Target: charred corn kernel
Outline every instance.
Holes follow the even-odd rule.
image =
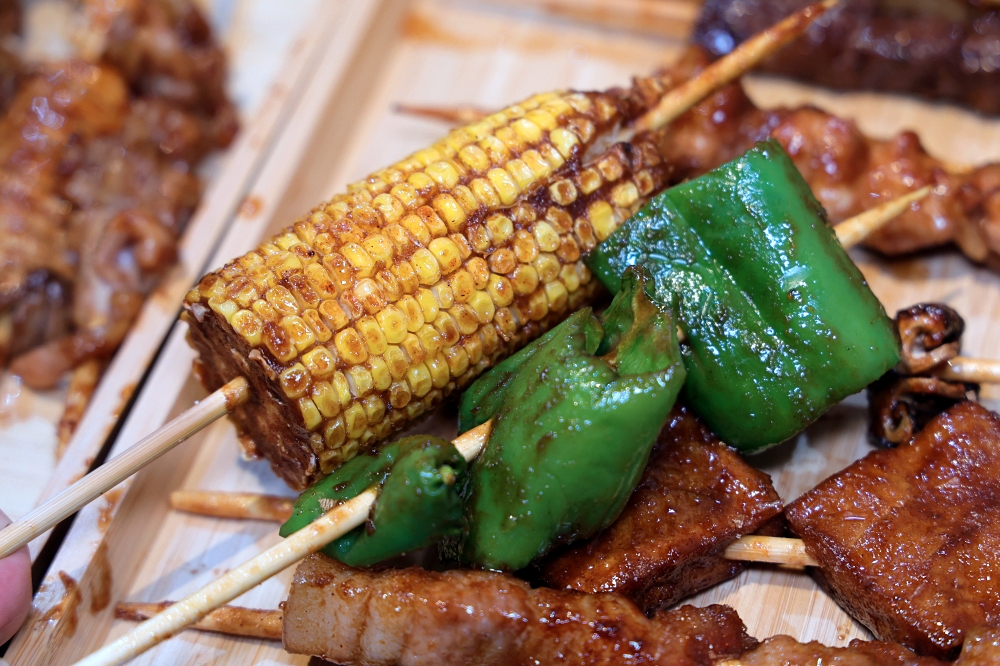
[[[480,172],[484,171],[490,167],[490,160],[487,154],[482,148],[477,145],[468,145],[459,152],[459,157],[464,164],[469,168],[475,171]]]
[[[455,187],[458,183],[460,175],[455,167],[449,161],[439,161],[427,166],[425,172],[429,177],[443,187],[450,189]]]
[[[394,255],[394,249],[390,241],[385,235],[379,234],[375,234],[364,241],[362,247],[377,261],[387,262],[391,260]]]
[[[534,260],[533,265],[538,273],[539,279],[544,283],[548,283],[556,279],[561,268],[558,260],[555,255],[548,253],[542,253]]]
[[[290,339],[288,333],[279,324],[268,322],[264,326],[263,335],[263,339],[266,346],[272,355],[281,363],[287,363],[295,358],[297,354],[297,349]]]
[[[431,242],[428,248],[436,260],[440,267],[440,272],[445,275],[450,274],[462,265],[462,258],[459,248],[451,238],[437,238]]]
[[[644,197],[652,194],[655,188],[655,181],[651,173],[647,170],[643,170],[635,174],[634,178],[637,190]]]
[[[376,314],[376,320],[381,328],[383,334],[387,343],[392,344],[397,344],[403,340],[407,331],[407,317],[400,308],[392,306],[388,306]],[[407,297],[404,301],[407,301],[407,306],[411,304],[416,308],[416,302],[411,298]]]
[[[291,315],[283,318],[279,324],[288,334],[289,338],[296,348],[300,352],[312,346],[316,341],[316,337],[312,330],[307,326],[302,318],[297,316]]]
[[[491,356],[499,349],[500,342],[496,327],[491,325],[489,326],[483,326],[478,333],[482,341],[484,353]]]
[[[411,262],[421,285],[432,285],[438,282],[441,276],[441,271],[439,263],[432,252],[424,247],[415,252],[411,258]]]
[[[433,209],[443,220],[449,229],[459,229],[465,221],[467,216],[464,209],[453,196],[445,193],[434,198],[433,203]]]
[[[414,213],[403,218],[400,222],[400,226],[404,229],[421,245],[425,247],[429,244],[432,238],[430,231],[426,225],[419,216]]]
[[[369,354],[364,340],[354,328],[346,328],[338,333],[334,338],[335,347],[340,357],[351,365],[363,363],[367,360]]]
[[[516,293],[524,295],[534,292],[539,283],[539,277],[537,271],[532,265],[526,264],[520,264],[515,270],[512,276],[512,284]]]
[[[522,155],[522,159],[532,173],[535,181],[549,176],[552,170],[551,166],[541,155],[537,150],[529,150]]]
[[[423,397],[430,391],[433,385],[430,373],[425,363],[422,362],[408,369],[407,376],[407,381],[414,395],[418,397]]]
[[[629,181],[627,181],[615,186],[611,192],[611,200],[614,205],[621,207],[629,207],[635,204],[639,199],[639,193],[635,184]]]
[[[363,401],[363,406],[369,424],[376,424],[382,421],[385,415],[386,408],[385,403],[378,395],[371,395]]]
[[[587,219],[583,218],[578,218],[574,223],[574,231],[580,242],[581,247],[584,251],[588,251],[594,248],[598,242],[596,234],[593,227]]]
[[[538,256],[538,246],[532,234],[523,229],[515,232],[513,246],[514,252],[518,261],[522,263],[527,263],[532,261]]]
[[[250,310],[244,310],[237,311],[232,317],[230,322],[234,330],[242,336],[250,346],[254,347],[261,346],[264,323],[259,316]]]
[[[467,215],[477,210],[480,206],[480,202],[470,188],[461,185],[454,188],[453,193],[456,200],[464,210]],[[461,225],[457,225],[451,230],[454,231],[461,229]]]
[[[483,253],[487,252],[491,244],[489,233],[483,225],[475,225],[470,227],[468,232],[471,246],[478,253]]]
[[[360,403],[356,402],[350,405],[344,412],[344,417],[346,428],[346,433],[349,438],[358,438],[362,436],[368,424],[367,415],[363,407]]]
[[[349,324],[350,320],[347,314],[337,300],[325,300],[319,306],[318,311],[320,315],[331,330],[336,331],[342,329]]]
[[[553,252],[559,247],[561,240],[559,235],[553,227],[544,221],[539,221],[534,226],[533,232],[539,247],[543,252]]]
[[[479,327],[479,320],[474,310],[466,304],[457,304],[448,311],[454,319],[459,331],[463,335],[469,335],[477,331]]]
[[[403,293],[409,294],[415,292],[419,285],[419,278],[411,262],[404,261],[399,261],[394,264],[391,273],[398,281]]]
[[[311,431],[316,429],[322,424],[323,418],[315,403],[308,397],[300,397],[297,402],[306,429]]]
[[[586,118],[575,118],[568,123],[583,143],[589,143],[593,137],[595,132],[595,127],[593,122]]]
[[[386,391],[392,382],[392,378],[385,360],[381,357],[374,357],[369,359],[369,370],[371,374],[374,388],[379,391]]]
[[[324,298],[335,298],[338,293],[337,287],[329,273],[323,266],[317,263],[313,263],[305,268],[304,273],[309,283],[316,292]]]
[[[495,305],[491,297],[486,292],[477,290],[472,295],[467,304],[475,314],[480,324],[486,324],[493,320],[495,313]]]
[[[501,245],[507,241],[513,233],[514,230],[513,223],[509,217],[501,214],[494,214],[486,219],[486,227],[489,232],[494,245]]]
[[[358,398],[364,397],[370,393],[374,385],[374,381],[370,372],[363,366],[352,366],[345,374],[350,388],[350,392],[353,397]]]
[[[563,234],[567,233],[572,229],[573,223],[572,216],[564,210],[551,205],[546,212],[545,218],[557,232]]]
[[[578,176],[579,186],[580,191],[585,194],[590,194],[599,188],[603,183],[603,179],[600,173],[595,168],[588,168],[580,172]]]
[[[577,242],[572,236],[568,235],[561,239],[560,245],[557,251],[557,255],[563,264],[571,264],[579,259],[581,253]]]
[[[382,291],[376,281],[370,278],[365,278],[358,281],[354,289],[354,294],[357,301],[369,314],[373,314],[382,310],[386,305],[386,300],[383,295]]]
[[[362,278],[370,277],[374,273],[375,261],[359,244],[351,243],[341,247],[341,254],[348,260],[355,270],[357,277]]]
[[[540,321],[548,314],[549,310],[548,300],[544,289],[534,291],[528,299],[526,310],[527,318],[533,321]]]
[[[391,376],[397,380],[403,377],[409,366],[409,362],[401,347],[394,345],[390,345],[383,356],[389,369]]]
[[[572,156],[577,145],[579,145],[579,138],[571,131],[564,128],[558,128],[550,132],[549,139],[556,148],[563,158],[568,159]]]
[[[369,354],[374,355],[380,355],[387,349],[387,339],[384,334],[380,325],[373,317],[364,317],[358,321],[355,327],[366,346]]]
[[[498,330],[502,335],[505,341],[509,341],[517,332],[518,328],[518,324],[511,310],[507,307],[502,307],[497,309],[496,313],[494,317],[494,322]]]
[[[476,289],[483,289],[487,285],[490,274],[490,271],[486,260],[480,256],[470,258],[464,266],[473,280],[473,283]]]
[[[519,190],[523,191],[532,185],[535,179],[535,175],[526,162],[522,159],[515,159],[507,163],[506,170],[512,176]]]
[[[597,168],[606,180],[612,182],[618,180],[623,174],[623,165],[616,155],[612,154],[598,161]]]
[[[457,270],[449,279],[449,283],[453,292],[455,301],[459,303],[465,303],[469,300],[475,290],[475,282],[470,273],[465,270]]]
[[[497,192],[488,181],[482,178],[476,178],[469,184],[478,201],[483,205],[489,208],[495,208],[499,206],[501,202]]]
[[[286,397],[292,399],[296,399],[304,395],[309,388],[310,382],[310,377],[305,367],[300,363],[296,363],[283,371],[279,377],[280,384]]]
[[[434,327],[442,337],[447,345],[454,345],[460,339],[460,335],[457,324],[451,315],[447,312],[440,312],[433,322]]]
[[[415,364],[422,362],[426,356],[426,352],[420,342],[419,338],[413,333],[408,333],[406,337],[400,346],[404,353],[411,367]]]
[[[341,410],[341,404],[335,389],[329,382],[324,381],[314,382],[311,391],[312,400],[321,414],[326,418],[332,418],[338,415]]]
[[[499,307],[505,307],[513,301],[514,295],[514,289],[509,279],[501,275],[492,274],[489,279],[487,290],[494,304]]]
[[[301,357],[310,375],[314,378],[319,379],[324,379],[330,377],[336,369],[334,360],[331,354],[323,347],[317,347]]]
[[[407,182],[411,186],[418,191],[426,190],[434,186],[434,181],[425,172],[415,172],[408,177]]]
[[[410,401],[412,397],[412,392],[409,386],[406,382],[395,382],[390,386],[389,393],[389,400],[392,407],[396,409],[400,409],[406,406]]]
[[[442,338],[430,324],[424,324],[416,334],[419,341],[424,350],[429,354],[434,354],[443,346],[444,342]]]
[[[327,449],[335,449],[341,447],[344,443],[346,439],[346,429],[343,417],[337,417],[328,423],[324,429],[324,438]]]
[[[262,299],[259,299],[252,304],[252,309],[263,321],[275,323],[280,320],[281,316],[268,302]]]
[[[499,139],[493,136],[489,136],[482,140],[479,145],[489,157],[491,162],[495,166],[499,166],[505,163],[510,158],[510,152],[506,145]]]
[[[481,339],[477,336],[470,336],[462,340],[462,345],[466,351],[471,365],[475,365],[481,361],[483,357],[483,349]]]
[[[514,271],[518,264],[517,256],[513,250],[507,248],[503,248],[491,254],[488,264],[493,273],[508,274]]]
[[[598,240],[603,242],[617,227],[614,211],[611,205],[604,201],[599,200],[592,203],[588,208],[587,214]]]
[[[501,201],[505,205],[510,205],[515,201],[520,193],[520,191],[516,183],[507,171],[499,168],[493,168],[487,174],[487,178],[496,190]]]

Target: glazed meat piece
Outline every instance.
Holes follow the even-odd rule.
[[[955,661],[955,666],[991,666],[1000,663],[1000,629],[977,629],[967,633],[960,657]]]
[[[721,662],[718,666],[824,666],[828,665],[845,666],[945,666],[946,663],[932,657],[922,657],[896,643],[854,640],[849,647],[830,647],[817,642],[801,643],[788,636],[778,635],[767,639],[735,660]]]
[[[534,664],[638,664],[707,665],[739,654],[754,644],[734,610],[726,606],[686,607],[647,618],[630,601],[612,594],[593,595],[531,587],[510,575],[477,571],[457,570],[438,573],[415,568],[375,572],[352,569],[318,553],[305,560],[297,569],[284,611],[283,643],[288,652],[315,655],[344,666],[407,664],[459,665],[464,664],[512,666]]]
[[[1000,13],[973,6],[988,4],[953,0],[941,2],[911,2],[896,0],[850,0],[811,27],[806,35],[765,62],[761,69],[838,89],[906,93],[963,104],[985,114],[1000,114]],[[809,4],[809,0],[708,0],[704,5],[692,40],[719,57],[760,29]]]
[[[805,541],[808,552],[821,564],[813,573],[836,600],[880,639],[896,641],[919,652],[942,658],[954,658],[966,632],[980,626],[1000,626],[1000,472],[1000,418],[974,402],[962,402],[935,418],[909,442],[894,449],[873,452],[800,497],[785,509],[792,530]]]
[[[657,442],[641,480],[621,515],[611,526],[593,538],[559,551],[540,563],[542,579],[550,586],[589,592],[614,592],[630,598],[647,611],[672,605],[683,598],[738,574],[743,564],[722,558],[725,547],[741,536],[752,533],[781,512],[782,504],[767,475],[748,466],[735,451],[720,441],[684,406],[677,407]]]

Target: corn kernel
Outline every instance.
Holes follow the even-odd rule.
[[[414,395],[421,397],[425,396],[431,389],[433,385],[430,373],[425,363],[421,363],[411,367],[407,373],[407,381]]]
[[[346,328],[335,335],[334,344],[340,357],[349,364],[353,365],[364,363],[368,358],[368,352],[366,344],[362,338],[354,328]]]
[[[374,382],[372,375],[365,366],[357,365],[359,366],[353,366],[344,373],[348,382],[352,396],[356,398],[361,398],[369,394],[373,388]]]
[[[592,203],[588,208],[588,217],[598,240],[603,241],[614,231],[617,226],[614,211],[609,203],[600,200]]]
[[[350,262],[339,253],[335,253],[327,254],[323,259],[323,266],[327,269],[337,285],[342,288],[349,284],[353,281],[354,269]]]
[[[487,136],[478,144],[488,155],[492,164],[498,166],[505,164],[510,156],[510,152],[506,145],[499,139],[493,136]]]
[[[318,309],[320,315],[330,328],[335,331],[343,328],[349,324],[350,320],[347,314],[337,300],[325,300],[320,305]]]
[[[358,403],[353,403],[345,410],[344,415],[347,436],[351,438],[358,438],[362,436],[368,424],[367,416],[363,407]]]
[[[475,282],[469,272],[465,270],[457,270],[448,280],[454,294],[454,298],[457,303],[466,303],[472,295],[475,289]]]
[[[417,191],[425,191],[434,186],[434,182],[425,172],[417,172],[413,173],[408,177],[407,182],[410,185]]]
[[[479,202],[488,208],[492,209],[498,207],[501,202],[498,194],[488,181],[482,178],[477,178],[470,182],[470,187]]]
[[[385,417],[385,403],[378,395],[371,395],[362,402],[369,424],[377,424]]]
[[[422,206],[415,211],[429,231],[432,238],[446,235],[448,232],[448,227],[439,215],[435,211],[431,206]],[[429,244],[430,239],[426,242],[425,246]]]
[[[456,345],[452,345],[443,351],[447,363],[452,377],[458,377],[468,370],[469,362],[468,354],[462,346]]]
[[[493,168],[487,174],[487,178],[497,191],[503,205],[510,205],[516,200],[520,192],[516,183],[506,171],[498,168]]]
[[[542,129],[550,131],[557,127],[557,122],[554,116],[546,110],[537,109],[526,114],[526,119]]]
[[[581,247],[583,251],[588,251],[594,248],[597,243],[597,238],[593,228],[589,221],[584,218],[578,218],[574,224],[574,231],[580,242]]]
[[[372,378],[373,384],[376,390],[383,391],[389,387],[392,381],[392,378],[385,360],[381,357],[373,357],[369,359],[369,368]]]
[[[520,159],[513,159],[506,166],[507,172],[512,176],[520,191],[525,190],[533,184],[535,180],[535,175],[524,160]]]
[[[361,319],[354,326],[366,344],[369,354],[374,355],[382,354],[386,350],[387,344],[387,339],[383,333],[382,328],[374,318],[369,316]]]
[[[340,412],[342,407],[336,391],[330,382],[320,381],[313,384],[311,392],[311,396],[314,403],[322,415],[326,418],[331,418],[337,416]]]
[[[418,215],[411,214],[404,217],[400,222],[400,226],[408,232],[420,244],[425,247],[430,241],[432,237],[429,230]]]
[[[578,118],[570,119],[569,125],[584,144],[589,143],[593,137],[596,129],[593,122],[586,118]]]
[[[494,273],[503,274],[508,274],[514,271],[518,264],[516,255],[513,250],[506,248],[502,248],[491,254],[489,258],[489,267]]]
[[[408,333],[400,347],[405,354],[411,366],[423,361],[426,356],[426,353],[420,342],[419,338],[413,333]]]
[[[467,215],[479,209],[480,203],[470,188],[464,185],[460,185],[455,187],[452,191],[454,197],[462,207]],[[462,225],[458,225],[452,228],[452,232],[460,229]]]
[[[293,233],[283,233],[274,240],[274,244],[278,246],[281,249],[287,251],[292,245],[300,243],[302,241]]]
[[[514,230],[513,223],[507,216],[500,214],[493,214],[485,222],[487,230],[489,231],[493,244],[498,246],[503,244],[512,235]]]
[[[395,382],[390,386],[389,393],[390,403],[394,409],[402,409],[411,401],[412,393],[409,386],[406,382]]]
[[[342,417],[338,417],[332,421],[328,422],[324,429],[323,435],[325,444],[328,450],[335,450],[343,446],[346,439],[346,429],[344,421]],[[338,463],[341,461],[338,459]]]
[[[469,336],[463,340],[462,344],[468,356],[470,364],[474,365],[480,362],[483,357],[483,348],[481,339],[477,336]]]
[[[535,144],[541,139],[542,131],[538,125],[526,118],[522,118],[513,122],[511,128],[517,136],[527,144]]]
[[[369,278],[365,278],[358,281],[354,289],[354,294],[356,299],[369,314],[373,314],[378,312],[386,306],[386,300],[383,295],[382,291],[377,282]]]
[[[492,356],[499,347],[500,342],[496,327],[491,325],[486,325],[480,329],[479,334],[482,341],[484,354]]]
[[[387,223],[392,223],[404,215],[406,210],[415,208],[418,204],[418,200],[419,196],[415,188],[405,182],[396,185],[390,190],[391,196],[395,198],[395,204],[392,209],[392,214],[396,215],[395,219],[390,219],[385,210],[380,208]],[[374,203],[378,204],[378,196]]]
[[[514,236],[513,248],[518,261],[522,263],[527,263],[532,261],[537,257],[538,251],[538,246],[533,236],[528,232],[522,229],[517,231]]]
[[[495,305],[499,307],[504,307],[508,305],[513,301],[514,295],[514,290],[509,280],[502,275],[492,274],[489,279],[487,290],[490,297]]]
[[[571,263],[576,261],[580,256],[580,249],[578,244],[574,238],[570,235],[566,235],[561,240],[557,253],[558,258],[564,263]]]
[[[317,293],[324,298],[335,298],[338,292],[336,284],[326,269],[318,263],[314,263],[307,266],[304,270],[304,274],[310,285]]]
[[[280,320],[281,316],[267,301],[260,299],[253,303],[252,308],[253,310],[263,321],[268,322],[276,323]]]
[[[595,101],[595,112],[598,119],[602,122],[606,122],[612,118],[616,112],[616,106],[614,102],[605,95],[598,95]]]
[[[267,258],[267,265],[278,277],[283,277],[293,273],[301,271],[303,267],[302,263],[297,256],[289,252],[280,252]]]
[[[544,253],[539,255],[533,263],[533,265],[538,273],[541,282],[546,283],[556,280],[561,267],[555,255],[550,253]]]
[[[387,349],[384,358],[389,369],[391,376],[397,380],[404,376],[406,371],[409,367],[409,363],[403,351],[400,347],[391,344]]]
[[[475,291],[469,301],[469,305],[476,316],[480,324],[485,324],[491,321],[495,314],[495,305],[490,295],[483,291]]]
[[[374,234],[363,242],[362,246],[376,261],[389,262],[394,255],[394,249],[392,244],[387,237],[381,234]]]
[[[543,288],[534,292],[529,298],[526,307],[526,315],[529,320],[535,321],[539,321],[545,317],[548,313],[548,302]]]
[[[598,161],[597,168],[607,181],[613,182],[619,179],[623,174],[623,165],[616,155],[611,154]]]
[[[437,260],[430,250],[422,248],[415,252],[411,258],[411,262],[418,277],[420,284],[425,285],[432,285],[437,283],[440,279],[441,275],[440,266]],[[435,242],[443,239],[435,239]]]
[[[264,325],[263,336],[264,342],[270,352],[279,362],[286,363],[295,358],[297,354],[297,350],[286,330],[276,323],[268,322]]]
[[[262,338],[264,323],[259,316],[250,310],[243,309],[236,312],[231,318],[230,322],[234,330],[243,337],[250,346],[257,347],[262,343]]]
[[[316,341],[316,336],[300,317],[292,315],[284,317],[279,324],[289,335],[290,340],[300,352],[312,346]]]
[[[459,157],[464,164],[471,169],[478,172],[485,171],[490,165],[489,157],[483,149],[476,145],[468,145],[459,152]]]
[[[426,167],[425,172],[428,176],[444,188],[449,189],[454,188],[459,181],[460,175],[457,169],[449,161],[439,161]]]
[[[502,307],[497,310],[494,318],[494,322],[498,330],[506,342],[512,340],[517,333],[518,329],[518,324],[516,319],[509,307]]]
[[[579,190],[585,194],[589,194],[598,189],[604,183],[600,173],[595,168],[589,168],[582,171],[578,174]]]
[[[448,346],[453,345],[458,342],[460,335],[458,327],[455,321],[448,312],[440,312],[438,316],[434,321],[434,327],[440,334]]]
[[[639,193],[635,184],[630,181],[625,181],[615,186],[611,192],[611,200],[615,206],[624,207],[630,207],[638,201],[639,197]]]
[[[283,392],[289,399],[296,399],[304,395],[309,388],[310,384],[310,376],[305,367],[300,363],[296,363],[280,373],[279,380]]]
[[[323,419],[317,407],[309,397],[301,397],[297,402],[305,426],[307,430],[312,431],[320,426]]]
[[[534,226],[534,235],[540,249],[544,252],[554,252],[559,246],[561,242],[560,236],[552,226],[543,221],[539,221]]]
[[[282,315],[290,315],[298,313],[298,305],[297,301],[290,291],[284,287],[279,285],[272,288],[265,294],[265,298],[275,311]]]
[[[457,304],[448,311],[454,319],[459,331],[463,335],[469,335],[475,332],[479,326],[479,320],[475,311],[466,304]]]
[[[437,238],[431,242],[428,248],[440,265],[441,273],[447,275],[459,268],[463,262],[459,248],[451,238]],[[433,284],[424,282],[424,284]]]
[[[409,294],[413,293],[419,287],[419,277],[411,262],[401,260],[397,260],[391,268],[391,273],[398,281],[403,292]]]
[[[465,267],[473,279],[473,284],[476,289],[483,289],[488,283],[490,272],[487,262],[484,258],[478,256],[472,258],[467,261]]]
[[[360,245],[353,243],[345,244],[341,249],[341,253],[349,261],[355,270],[358,277],[364,278],[369,277],[374,273],[375,261]]]
[[[520,153],[528,147],[525,144],[517,135],[510,126],[498,128],[495,133],[495,136],[502,141],[509,150],[514,153]]]
[[[450,308],[454,303],[454,293],[449,284],[441,282],[432,287],[430,291],[435,297],[441,309],[445,309]]]
[[[430,147],[432,148],[426,148],[416,152],[411,156],[425,166],[429,165],[442,159],[443,155],[436,148]]]
[[[482,225],[477,224],[475,225],[470,225],[467,232],[471,246],[479,253],[484,253],[489,250],[491,243],[490,235],[486,228]]]
[[[568,291],[565,285],[557,279],[546,284],[544,288],[546,298],[547,298],[550,310],[558,312],[563,311],[566,307],[568,296]]]
[[[433,386],[439,389],[446,387],[451,378],[450,370],[445,357],[442,353],[438,352],[425,362],[430,374]]]
[[[525,295],[534,292],[538,285],[539,281],[539,277],[536,269],[531,264],[520,264],[515,270],[512,276],[512,283],[514,290],[517,294]]]
[[[435,212],[441,216],[449,229],[459,229],[466,219],[467,215],[463,207],[449,194],[441,194],[433,199],[433,208]]]
[[[428,354],[434,354],[444,345],[444,341],[431,324],[424,324],[416,334],[422,347],[426,350]]]
[[[316,347],[301,358],[309,372],[313,378],[324,379],[332,375],[335,370],[335,362],[331,354],[324,347]]]
[[[438,300],[434,293],[427,289],[422,289],[417,292],[415,300],[419,306],[422,317],[419,325],[413,326],[414,317],[410,316],[410,324],[409,328],[410,332],[418,330],[420,325],[422,325],[424,321],[433,322],[436,318],[440,309]]]
[[[566,159],[570,159],[574,152],[575,147],[579,144],[579,140],[575,134],[569,130],[564,128],[558,128],[551,131],[549,135],[549,139],[561,155]]]
[[[580,287],[580,281],[578,273],[574,264],[571,263],[564,265],[560,271],[559,278],[569,292],[574,292]]]
[[[407,317],[398,307],[392,306],[388,306],[376,314],[376,319],[381,329],[387,343],[396,344],[402,341],[407,331]],[[406,297],[405,301],[407,300],[416,306],[416,302],[410,297]]]

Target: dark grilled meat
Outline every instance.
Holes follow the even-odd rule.
[[[574,664],[631,664],[710,665],[723,658],[734,657],[754,644],[734,610],[725,606],[685,607],[646,618],[630,601],[612,594],[591,595],[541,588],[532,590],[525,582],[504,574],[459,570],[437,573],[416,568],[375,572],[352,569],[322,555],[313,555],[298,566],[284,611],[283,643],[288,652],[316,655],[344,666],[407,664],[510,666],[563,663]]]
[[[735,451],[717,439],[686,407],[677,407],[662,432],[642,478],[624,510],[614,524],[595,537],[562,550],[541,562],[542,579],[551,586],[590,592],[615,592],[630,598],[647,611],[668,606],[681,599],[736,575],[743,564],[722,558],[724,549],[738,537],[754,532],[782,510],[782,504],[767,475],[748,466]]]
[[[880,639],[897,641],[919,652],[942,658],[953,658],[961,646],[965,632],[983,626],[1000,626],[1000,479],[1000,418],[974,402],[962,402],[935,418],[909,442],[894,449],[873,452],[827,480],[789,505],[785,511],[793,531],[805,541],[808,550],[821,565],[812,572],[835,599]]]
[[[779,635],[765,640],[735,661],[724,662],[719,666],[823,666],[827,665],[846,666],[946,666],[946,662],[930,657],[922,657],[896,643],[854,640],[848,647],[831,647],[815,642],[801,643],[788,636]]]
[[[763,70],[837,89],[905,93],[962,104],[986,114],[1000,114],[1000,12],[977,8],[962,0],[923,2],[900,0],[849,0],[813,25],[806,35],[763,63]],[[729,52],[737,44],[785,16],[809,4],[809,0],[707,0],[695,30],[694,41],[719,56]]]

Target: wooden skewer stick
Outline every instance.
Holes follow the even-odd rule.
[[[249,386],[245,378],[237,378],[189,409],[172,421],[75,483],[50,500],[0,532],[0,558],[6,557],[118,484],[211,423],[225,415],[249,397]]]
[[[984,383],[1000,383],[1000,361],[970,358],[958,356],[945,362],[937,374],[944,379],[954,381],[983,384]]]
[[[926,186],[915,191],[891,200],[876,207],[868,210],[838,224],[834,228],[838,239],[845,248],[849,248],[861,242],[872,233],[900,215],[908,209],[913,203],[922,199],[932,192],[933,186]]]
[[[173,509],[193,514],[216,517],[284,522],[291,516],[294,500],[288,498],[270,495],[247,493],[227,493],[223,492],[182,490],[170,493],[170,504]]]
[[[223,633],[233,635],[279,641],[282,637],[282,612],[278,610],[262,610],[226,605],[215,610],[188,628],[202,631]],[[115,618],[139,622],[150,619],[171,606],[175,602],[165,601],[157,603],[120,603],[115,607]]]
[[[377,497],[376,488],[369,488],[354,498],[332,509],[320,518],[276,545],[222,576],[183,600],[172,605],[141,624],[130,632],[78,662],[76,666],[116,666],[144,652],[189,626],[200,621],[216,609],[336,539],[364,523]],[[465,433],[452,442],[467,460],[472,460],[479,454],[488,438],[491,424],[487,422]]]

